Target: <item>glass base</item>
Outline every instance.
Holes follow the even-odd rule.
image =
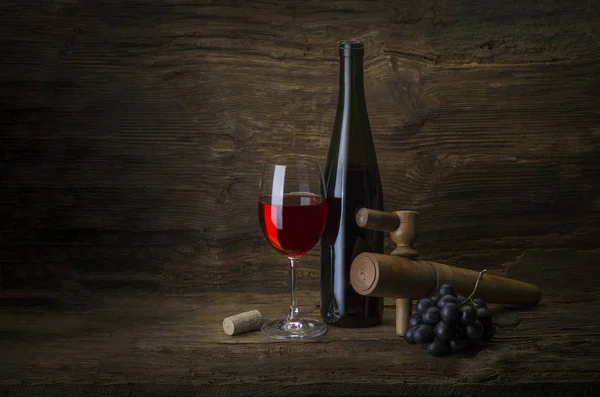
[[[284,320],[277,320],[265,323],[261,328],[264,333],[273,338],[280,339],[301,339],[319,337],[327,332],[327,325],[317,320],[307,319],[297,319],[292,321]]]

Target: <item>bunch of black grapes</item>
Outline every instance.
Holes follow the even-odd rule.
[[[492,316],[485,301],[478,298],[472,300],[456,293],[452,286],[444,284],[429,298],[425,298],[418,300],[416,308],[417,312],[409,318],[409,327],[404,337],[407,342],[413,344],[425,344],[426,349],[432,356],[440,356],[464,352],[481,341],[487,341],[494,335],[496,331]]]

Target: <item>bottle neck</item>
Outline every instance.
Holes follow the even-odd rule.
[[[336,172],[343,172],[350,167],[360,167],[369,166],[376,169],[377,165],[365,98],[363,63],[363,46],[361,42],[355,41],[343,41],[340,46],[339,98],[334,127],[328,160],[336,164]],[[337,189],[344,186],[336,185],[335,192],[329,192],[339,198]],[[341,174],[334,177],[341,179]]]
[[[351,53],[347,55],[342,54],[340,58],[339,103],[342,104],[346,107],[351,106],[360,109],[365,103],[363,60],[362,50],[360,53]]]

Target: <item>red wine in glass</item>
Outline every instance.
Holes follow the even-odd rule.
[[[289,258],[298,258],[310,250],[318,241],[324,229],[327,218],[327,203],[322,197],[309,193],[289,193],[283,195],[282,200],[273,200],[272,196],[263,197],[259,199],[259,219],[263,232],[273,247]]]
[[[292,154],[274,156],[266,159],[260,181],[258,200],[258,216],[262,231],[272,246],[289,260],[291,294],[289,311],[286,318],[265,323],[262,327],[262,331],[271,337],[280,339],[313,338],[324,334],[327,330],[327,325],[318,320],[299,317],[296,291],[296,271],[298,260],[311,249],[318,241],[325,228],[328,208],[326,192],[321,166],[315,157],[306,155]]]

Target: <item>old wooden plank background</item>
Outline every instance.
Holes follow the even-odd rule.
[[[534,281],[562,296],[581,296],[596,285],[600,212],[600,77],[599,3],[591,1],[329,1],[61,1],[3,2],[1,6],[2,181],[1,190],[3,288],[48,288],[70,281],[85,287],[119,288],[137,282],[158,288],[187,288],[197,291],[281,291],[287,281],[285,265],[265,242],[258,227],[255,198],[263,157],[282,152],[311,152],[325,160],[337,98],[337,41],[344,38],[364,39],[367,99],[382,175],[387,210],[414,209],[422,212],[421,256],[477,269],[486,267]],[[316,289],[319,283],[315,254],[303,262],[303,288]]]
[[[256,190],[263,158],[281,152],[312,153],[325,160],[337,99],[337,41],[358,38],[365,42],[366,95],[388,210],[408,209],[421,211],[420,253],[425,258],[493,272],[537,283],[543,288],[545,304],[590,306],[598,312],[600,261],[600,2],[592,0],[474,1],[443,0],[323,1],[68,0],[6,1],[0,3],[0,107],[1,117],[0,252],[3,305],[89,307],[89,295],[120,291],[179,293],[224,297],[231,293],[283,295],[287,290],[286,262],[264,241],[256,217]],[[318,250],[313,250],[301,264],[300,294],[306,305],[318,303]]]

